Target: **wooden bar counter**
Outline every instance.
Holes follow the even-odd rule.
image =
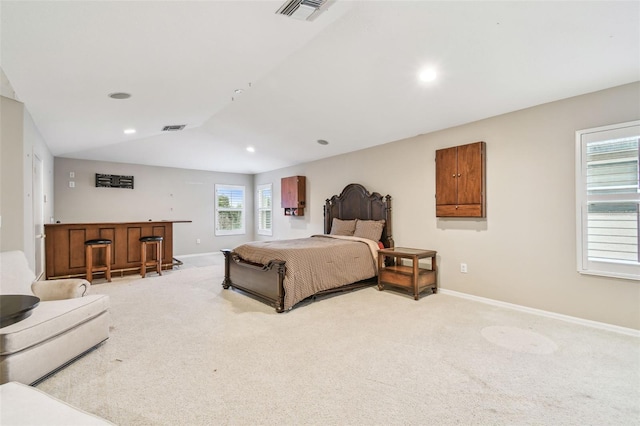
[[[175,221],[151,221],[143,222],[52,224],[45,224],[46,278],[50,279],[85,276],[86,272],[84,243],[86,240],[102,238],[111,240],[112,259],[111,266],[112,273],[131,274],[140,272],[141,258],[141,248],[139,238],[143,236],[163,236],[163,248],[162,261],[164,269],[171,269],[173,265],[173,223],[187,223],[192,221]],[[105,263],[104,254],[95,252],[94,259],[96,264]]]

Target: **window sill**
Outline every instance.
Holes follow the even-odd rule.
[[[627,273],[623,273],[604,271],[582,270],[577,271],[582,275],[590,275],[622,279],[640,281],[640,275],[636,274]]]

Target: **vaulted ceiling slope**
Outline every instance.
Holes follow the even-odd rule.
[[[241,173],[258,173],[373,146],[560,99],[640,80],[640,2],[636,1],[468,1],[335,1],[312,22],[275,14],[282,1],[1,1],[1,64],[19,100],[24,102],[54,156]],[[432,67],[438,73],[435,81],[424,83],[416,77],[423,67]],[[126,101],[107,97],[114,91],[132,94]],[[181,132],[162,132],[163,126],[185,124]],[[136,134],[123,134],[126,128],[135,128]],[[329,141],[328,145],[317,144],[318,138]]]

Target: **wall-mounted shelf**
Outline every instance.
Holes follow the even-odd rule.
[[[304,210],[303,208],[297,209],[299,208],[285,208],[284,210],[285,216],[303,216],[304,214]]]

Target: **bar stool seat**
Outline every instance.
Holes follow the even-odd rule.
[[[150,266],[154,266],[158,275],[162,275],[161,268],[162,270],[162,247],[163,237],[159,236],[144,236],[138,239],[141,243],[141,263],[140,272],[143,279],[146,274],[146,269]],[[147,260],[147,246],[148,244],[156,245],[156,260]]]
[[[87,281],[92,282],[94,272],[104,272],[108,282],[111,282],[111,247],[112,241],[108,239],[93,239],[85,241],[85,251],[86,277]],[[100,249],[105,247],[105,264],[93,265],[93,253],[94,249]]]

